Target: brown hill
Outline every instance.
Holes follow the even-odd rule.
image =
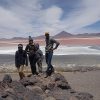
[[[72,34],[65,31],[63,31],[59,33],[52,38],[61,38],[72,37],[73,35]]]

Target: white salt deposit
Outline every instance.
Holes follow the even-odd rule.
[[[94,55],[92,54],[96,55],[100,55],[100,50],[92,49],[91,50],[90,46],[59,46],[57,50],[54,51],[54,55],[72,55],[85,54],[92,55],[90,54]],[[15,52],[17,49],[17,47],[0,47],[0,54],[15,54]],[[40,47],[44,54],[45,54],[45,46],[42,46]]]

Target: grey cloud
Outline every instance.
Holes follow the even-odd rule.
[[[25,36],[25,37],[29,35],[35,36],[44,34],[45,31],[48,31],[53,35],[63,30],[65,30],[73,33],[79,30],[88,25],[90,25],[100,20],[100,12],[99,14],[100,9],[98,0],[92,0],[92,3],[91,0],[77,0],[77,2],[73,2],[73,0],[63,0],[63,1],[67,6],[67,7],[65,7],[64,3],[61,3],[61,6],[59,1],[58,3],[57,0],[55,0],[50,2],[50,0],[17,0],[0,0],[0,37],[2,37]],[[67,8],[68,6],[66,3],[69,2],[68,4],[74,8],[69,12],[67,12],[69,8]],[[48,7],[43,7],[43,2],[46,6],[46,3]],[[73,5],[74,3],[74,7]],[[95,5],[95,9],[94,7]],[[90,29],[89,30],[90,32]]]

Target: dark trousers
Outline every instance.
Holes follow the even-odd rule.
[[[36,74],[37,74],[36,68],[36,64],[37,60],[35,55],[31,55],[30,57],[29,55],[29,58],[31,69],[33,75]]]
[[[47,65],[47,70],[46,71],[47,75],[51,75],[52,72],[54,72],[54,69],[51,63],[52,61],[53,52],[47,52],[45,55],[45,57]]]

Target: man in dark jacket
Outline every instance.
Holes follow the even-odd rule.
[[[42,73],[42,64],[44,56],[43,58],[43,52],[40,50],[39,45],[37,42],[35,46],[36,46],[36,53],[37,61],[38,69],[39,73]]]
[[[23,45],[22,44],[18,44],[18,49],[15,54],[15,66],[17,67],[19,74],[21,80],[24,76],[25,78],[24,72],[23,74],[24,66],[24,65],[28,66],[28,63],[27,54],[25,50],[23,50]]]
[[[30,35],[29,38],[29,45],[28,43],[25,49],[25,50],[28,54],[30,63],[31,69],[33,75],[36,74],[38,74],[36,70],[36,60],[37,62],[36,56],[36,52],[35,43],[34,43],[32,38],[31,37]]]
[[[51,63],[53,54],[53,51],[58,48],[58,47],[60,43],[53,39],[50,39],[49,33],[47,33],[49,32],[45,33],[45,39],[46,43],[45,52],[45,57],[47,65],[46,76],[47,77],[51,75],[52,73],[53,71],[54,73],[54,68]],[[55,48],[54,46],[55,43]]]

